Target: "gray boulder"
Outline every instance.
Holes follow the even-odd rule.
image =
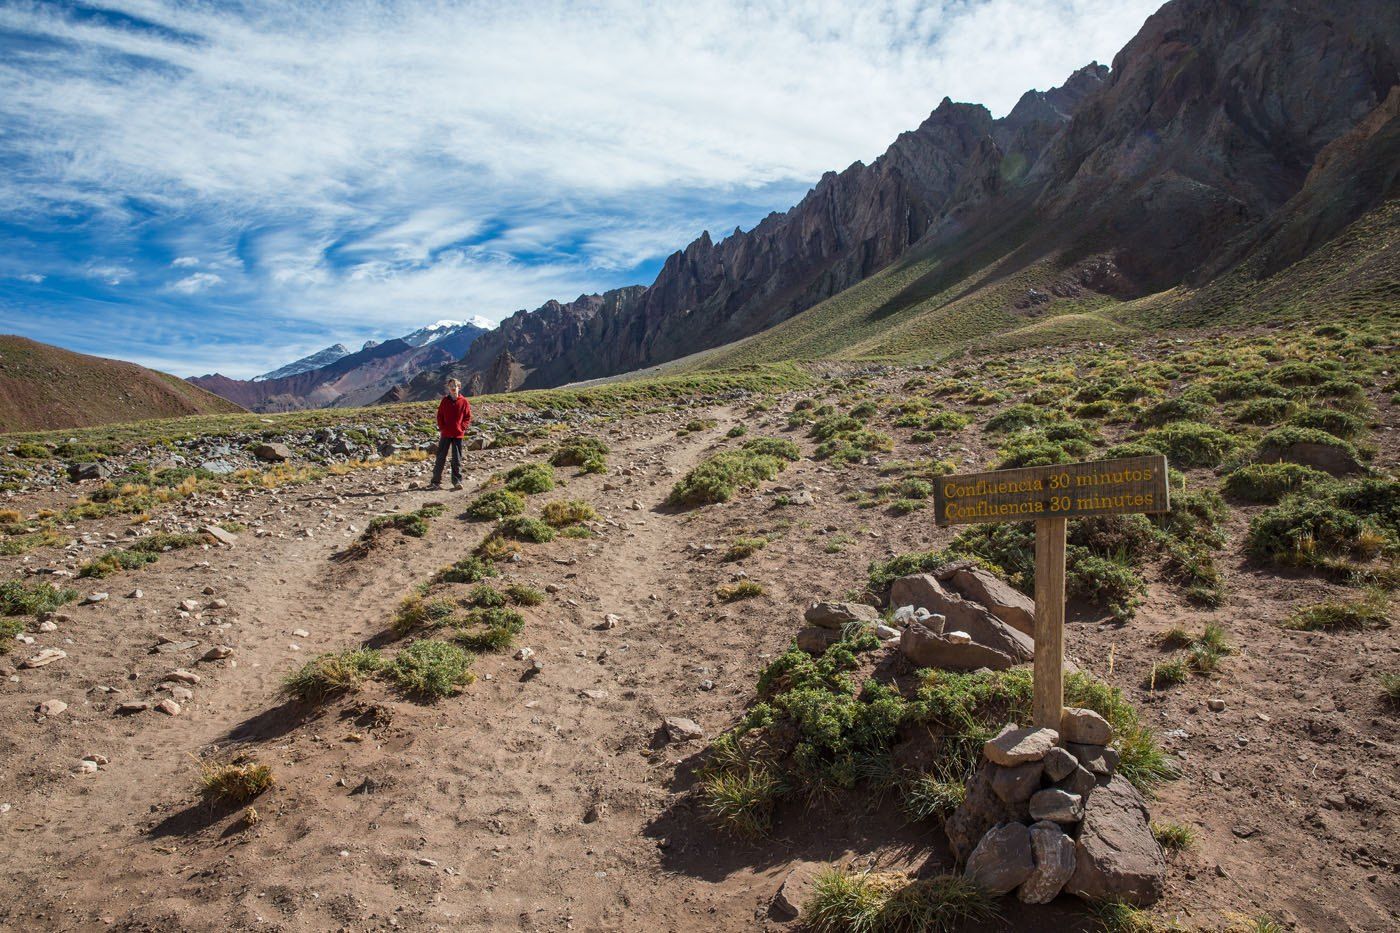
[[[961,863],[966,861],[988,831],[999,824],[1028,820],[1029,815],[1026,803],[1009,804],[997,796],[992,787],[994,766],[984,761],[968,783],[964,800],[945,821],[945,828],[954,858]]]
[[[68,468],[68,474],[71,481],[76,482],[87,480],[94,480],[105,479],[112,475],[114,469],[105,462],[85,462],[71,464]]]
[[[934,632],[914,621],[905,628],[899,642],[901,652],[917,666],[964,671],[985,668],[1000,670],[1014,666],[1018,662],[1011,656],[975,642],[963,642],[950,637],[946,634]]]
[[[796,637],[796,644],[802,650],[813,655],[821,655],[832,645],[841,640],[841,632],[837,630],[815,626],[810,626],[799,631]]]
[[[280,463],[292,459],[294,455],[290,448],[280,443],[262,443],[253,447],[251,451],[254,457],[264,462]]]
[[[1042,821],[1031,826],[1029,831],[1035,867],[1017,892],[1018,899],[1027,904],[1047,904],[1058,895],[1074,872],[1075,864],[1075,844],[1054,822]]]
[[[844,602],[828,602],[824,601],[815,603],[805,611],[804,618],[809,624],[829,629],[839,630],[852,623],[875,623],[881,620],[880,613],[875,607],[864,604]]]
[[[215,475],[225,475],[233,473],[237,470],[237,466],[233,463],[223,459],[211,459],[199,463],[199,469]]]
[[[1114,776],[1109,782],[1096,788],[1088,797],[1075,851],[1075,869],[1065,887],[1068,892],[1090,901],[1117,899],[1139,907],[1153,904],[1162,897],[1166,867],[1161,848],[1151,834],[1148,808],[1137,790],[1122,776]]]
[[[1035,604],[1032,599],[985,570],[978,568],[956,570],[949,579],[952,586],[962,597],[980,604],[989,610],[1000,620],[1028,636],[1034,637]]]
[[[945,617],[944,631],[960,631],[968,633],[975,643],[1012,658],[1017,663],[1032,660],[1034,653],[1034,644],[1032,639],[999,619],[983,606],[949,591],[931,575],[921,574],[898,578],[892,586],[891,604],[899,606],[911,605]]]
[[[1257,452],[1256,459],[1261,462],[1290,462],[1319,469],[1334,475],[1347,475],[1363,471],[1362,466],[1348,451],[1336,446],[1301,441],[1290,444],[1282,445],[1263,443]]]
[[[1093,773],[1076,764],[1071,773],[1066,777],[1055,783],[1054,787],[1065,792],[1081,796],[1087,795],[1099,784]]]
[[[988,893],[1002,895],[1014,890],[1030,876],[1035,867],[1030,834],[1026,826],[1017,821],[995,827],[985,834],[967,860],[964,874]]]

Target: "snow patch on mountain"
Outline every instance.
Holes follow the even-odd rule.
[[[272,371],[254,377],[252,381],[257,382],[271,380],[299,374],[330,365],[347,356],[352,352],[345,345],[337,343]]]

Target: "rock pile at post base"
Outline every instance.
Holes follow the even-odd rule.
[[[1063,891],[1091,901],[1114,899],[1138,906],[1150,905],[1162,896],[1165,871],[1164,853],[1150,832],[1149,813],[1141,795],[1117,770],[1119,759],[1109,724],[1090,709],[1065,708],[1060,730],[1021,728],[1012,723],[984,745],[982,763],[967,787],[966,799],[945,823],[952,850],[968,878],[996,895],[1014,892],[1023,903],[1046,904]]]

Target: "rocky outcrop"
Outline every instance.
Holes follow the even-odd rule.
[[[914,623],[905,629],[905,641],[901,643],[906,655],[918,665],[963,670],[985,667],[1003,669],[1034,658],[1034,644],[1030,638],[998,619],[982,604],[965,599],[945,588],[932,574],[917,574],[896,579],[892,585],[890,597],[892,605],[926,610],[941,621],[936,627]]]

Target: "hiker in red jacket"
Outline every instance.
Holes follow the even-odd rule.
[[[460,382],[454,377],[445,383],[446,395],[440,402],[437,412],[437,420],[440,436],[432,479],[429,489],[441,489],[443,472],[449,449],[452,457],[452,490],[461,490],[461,464],[464,435],[472,420],[471,408],[467,399],[460,394]]]

